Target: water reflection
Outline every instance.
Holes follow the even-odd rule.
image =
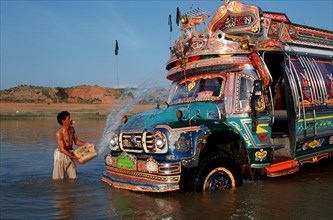
[[[55,203],[54,201],[54,206],[56,209],[55,217],[58,219],[72,219],[74,216],[73,210],[74,206],[74,196],[76,188],[75,187],[76,184],[72,181],[63,181],[59,180],[61,181],[54,181],[54,189],[55,187],[54,197]]]
[[[182,206],[180,200],[176,199],[179,193],[154,194],[133,192],[124,190],[114,189],[110,189],[106,197],[105,203],[109,204],[113,204],[113,209],[115,213],[122,218],[127,219],[183,219],[181,212]]]

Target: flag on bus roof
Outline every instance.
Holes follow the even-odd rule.
[[[177,6],[176,18],[176,22],[177,26],[179,26],[179,22],[181,19],[181,13],[179,8]]]

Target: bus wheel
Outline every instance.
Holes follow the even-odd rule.
[[[194,186],[196,187],[195,191],[211,191],[224,190],[234,188],[242,183],[242,179],[241,174],[235,163],[227,157],[223,155],[215,155],[206,159],[198,168],[195,173],[194,182]]]

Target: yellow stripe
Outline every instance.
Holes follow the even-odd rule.
[[[317,117],[316,120],[328,119],[333,118],[333,115],[329,116],[327,116]],[[306,121],[312,121],[315,119],[313,118],[307,118]],[[300,119],[299,122],[304,122],[304,119]]]
[[[269,132],[265,129],[261,127],[268,127],[268,124],[261,124],[257,125],[257,133],[264,133]]]

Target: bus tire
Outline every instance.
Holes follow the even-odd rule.
[[[224,155],[214,155],[209,157],[194,171],[191,182],[192,191],[211,191],[224,190],[228,189],[233,188],[242,184],[242,178],[241,173],[238,168],[235,162],[230,159]]]

